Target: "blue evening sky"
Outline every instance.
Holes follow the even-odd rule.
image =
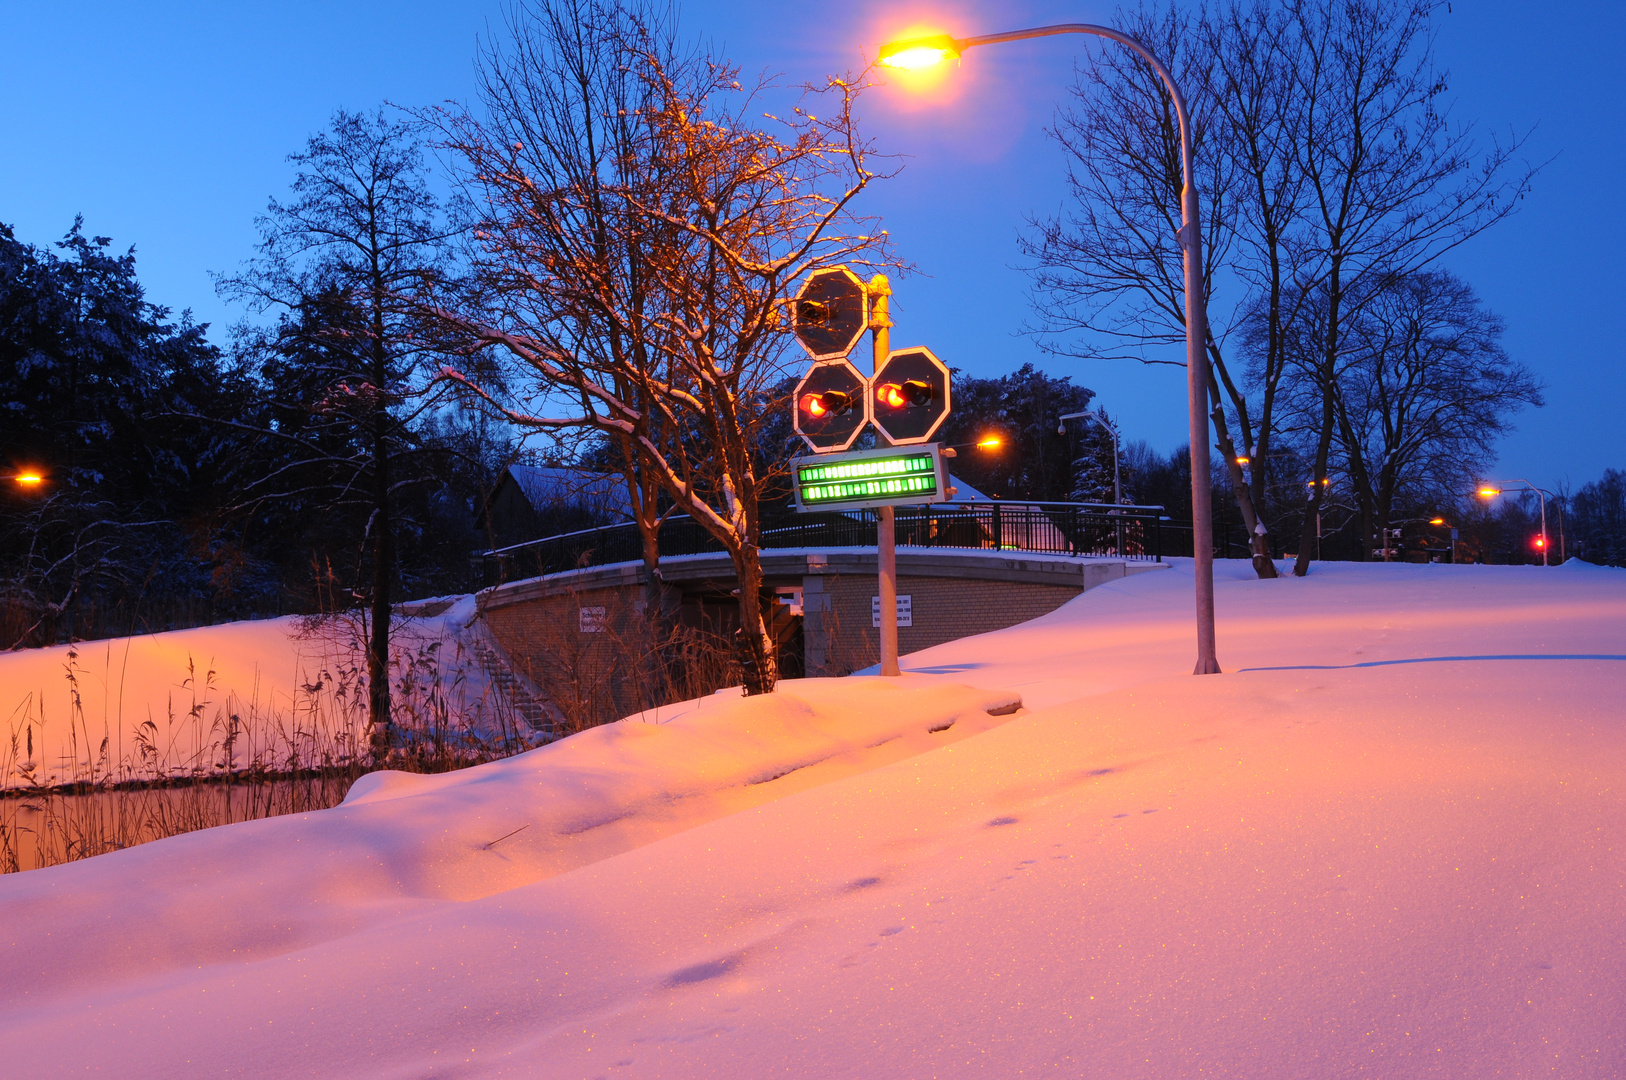
[[[210,322],[217,342],[240,315],[215,298],[208,272],[231,269],[251,252],[254,217],[291,176],[283,159],[336,109],[468,98],[476,38],[500,22],[502,6],[489,0],[330,0],[324,3],[56,2],[10,6],[0,61],[0,216],[25,242],[52,242],[82,213],[89,231],[135,247],[149,298]],[[1438,55],[1451,77],[1454,115],[1491,129],[1528,131],[1531,158],[1551,158],[1522,212],[1447,260],[1508,323],[1508,348],[1547,382],[1547,407],[1523,414],[1502,447],[1501,476],[1580,485],[1610,467],[1625,467],[1626,351],[1609,331],[1626,317],[1622,213],[1609,196],[1626,172],[1618,69],[1626,52],[1626,7],[1601,0],[1536,5],[1505,0],[1458,0],[1438,17]],[[1165,451],[1185,441],[1184,377],[1178,368],[1048,359],[1017,331],[1028,316],[1027,284],[1014,243],[1028,214],[1053,212],[1062,202],[1062,160],[1043,132],[1068,84],[1080,38],[1064,38],[973,51],[947,87],[925,98],[888,87],[866,101],[863,112],[881,149],[905,156],[903,172],[867,200],[920,272],[897,283],[895,344],[929,344],[947,361],[978,376],[1004,373],[1031,359],[1096,390],[1126,432]],[[859,49],[926,22],[963,35],[1061,21],[1108,21],[1107,3],[1036,0],[914,2],[691,0],[683,22],[751,70],[768,68],[794,83],[857,67]]]

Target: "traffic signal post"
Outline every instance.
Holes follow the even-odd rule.
[[[893,505],[880,506],[877,511],[877,558],[880,613],[879,641],[880,649],[880,676],[895,677],[902,675],[898,661],[895,522]],[[869,326],[872,342],[873,373],[880,373],[890,354],[890,335],[889,298],[892,292],[885,275],[875,274],[866,289],[869,299]],[[888,437],[878,430],[878,438],[890,443]]]
[[[838,505],[876,508],[881,676],[899,677],[894,506],[945,501],[949,485],[941,446],[930,441],[945,421],[951,405],[949,369],[924,347],[890,351],[889,279],[878,273],[866,284],[843,265],[813,272],[792,303],[794,333],[815,364],[796,386],[793,402],[794,429],[816,456],[793,465],[797,510],[809,510]],[[866,329],[872,337],[872,370],[867,378],[847,359]],[[866,426],[874,426],[879,447],[872,451],[848,451]]]

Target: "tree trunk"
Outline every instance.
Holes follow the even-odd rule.
[[[747,695],[772,693],[778,679],[777,661],[773,642],[768,632],[762,605],[762,576],[759,550],[747,542],[732,553],[739,590],[739,605],[741,624],[736,643],[743,674],[744,688]]]
[[[1336,399],[1339,428],[1347,446],[1350,480],[1360,510],[1365,541],[1357,554],[1357,562],[1370,559],[1369,551],[1388,549],[1387,525],[1378,525],[1375,488],[1370,474],[1365,467],[1364,457],[1340,395]]]
[[[386,755],[394,742],[392,724],[389,676],[389,654],[393,557],[389,463],[386,447],[385,419],[380,401],[373,425],[374,483],[374,509],[373,518],[375,529],[370,638],[367,653],[369,700],[369,725],[374,756],[380,758]]]
[[[1234,443],[1229,434],[1228,426],[1221,401],[1220,390],[1212,365],[1210,365],[1209,378],[1213,422],[1216,435],[1216,446],[1225,462],[1235,498],[1249,536],[1253,567],[1259,579],[1273,579],[1278,575],[1268,549],[1268,534],[1257,514],[1251,491],[1243,475]]]
[[[1323,417],[1314,461],[1309,493],[1301,535],[1300,547],[1294,567],[1295,576],[1306,576],[1312,556],[1311,551],[1318,538],[1318,522],[1327,486],[1326,477],[1333,427],[1330,387],[1323,391]]]
[[[395,740],[392,719],[389,664],[392,583],[394,555],[387,395],[389,384],[388,352],[385,344],[384,301],[386,290],[375,249],[372,273],[371,324],[372,396],[373,520],[375,529],[370,638],[368,650],[369,722],[374,758],[386,757]]]

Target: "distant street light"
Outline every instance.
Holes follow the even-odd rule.
[[[1094,420],[1107,430],[1113,439],[1114,459],[1114,486],[1113,501],[1115,505],[1122,505],[1118,431],[1096,412],[1082,412],[1062,415],[1059,419],[1058,434],[1065,434],[1065,422],[1070,419],[1085,418]]]
[[[34,487],[43,483],[44,479],[42,475],[30,471],[2,478],[24,487]]]
[[[1567,556],[1562,504],[1553,493],[1532,484],[1524,478],[1516,478],[1511,482],[1525,485],[1521,488],[1507,488],[1505,484],[1499,483],[1481,485],[1476,494],[1480,497],[1487,500],[1509,492],[1528,491],[1537,492],[1541,502],[1541,532],[1538,544],[1543,556],[1543,566],[1549,566],[1548,548],[1549,542],[1546,519],[1546,501],[1548,497],[1553,497],[1559,514],[1561,551],[1561,563],[1567,560]]]
[[[1429,520],[1429,525],[1449,527],[1451,550],[1451,559],[1453,566],[1457,561],[1458,528],[1450,525],[1443,517],[1434,517]]]
[[[957,457],[957,449],[973,448],[985,450],[992,450],[1000,448],[1003,444],[1003,440],[998,436],[986,436],[974,442],[946,445],[940,449],[941,456],[949,458]]]
[[[1095,24],[1069,23],[959,39],[943,34],[892,42],[881,47],[877,61],[884,66],[905,70],[921,70],[961,56],[968,49],[978,46],[1066,34],[1085,34],[1106,38],[1128,47],[1146,61],[1168,90],[1179,128],[1182,176],[1182,225],[1177,235],[1184,254],[1189,426],[1192,481],[1195,592],[1198,654],[1195,674],[1218,673],[1214,623],[1212,517],[1208,438],[1207,360],[1204,350],[1207,330],[1198,199],[1193,172],[1191,123],[1185,100],[1165,65],[1149,48],[1123,32]]]

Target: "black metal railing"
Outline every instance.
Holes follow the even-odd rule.
[[[894,509],[896,544],[911,547],[994,550],[1073,555],[1109,556],[1139,561],[1162,561],[1164,519],[1159,507],[1114,507],[1104,504],[1051,503],[949,502],[916,507]],[[643,560],[642,542],[636,525],[628,523],[562,534],[478,555],[480,577],[485,586],[592,566]],[[777,511],[763,514],[762,549],[830,548],[875,546],[878,514],[873,509],[800,513]],[[687,516],[668,519],[660,527],[658,544],[661,557],[720,552],[726,549],[698,523]]]

